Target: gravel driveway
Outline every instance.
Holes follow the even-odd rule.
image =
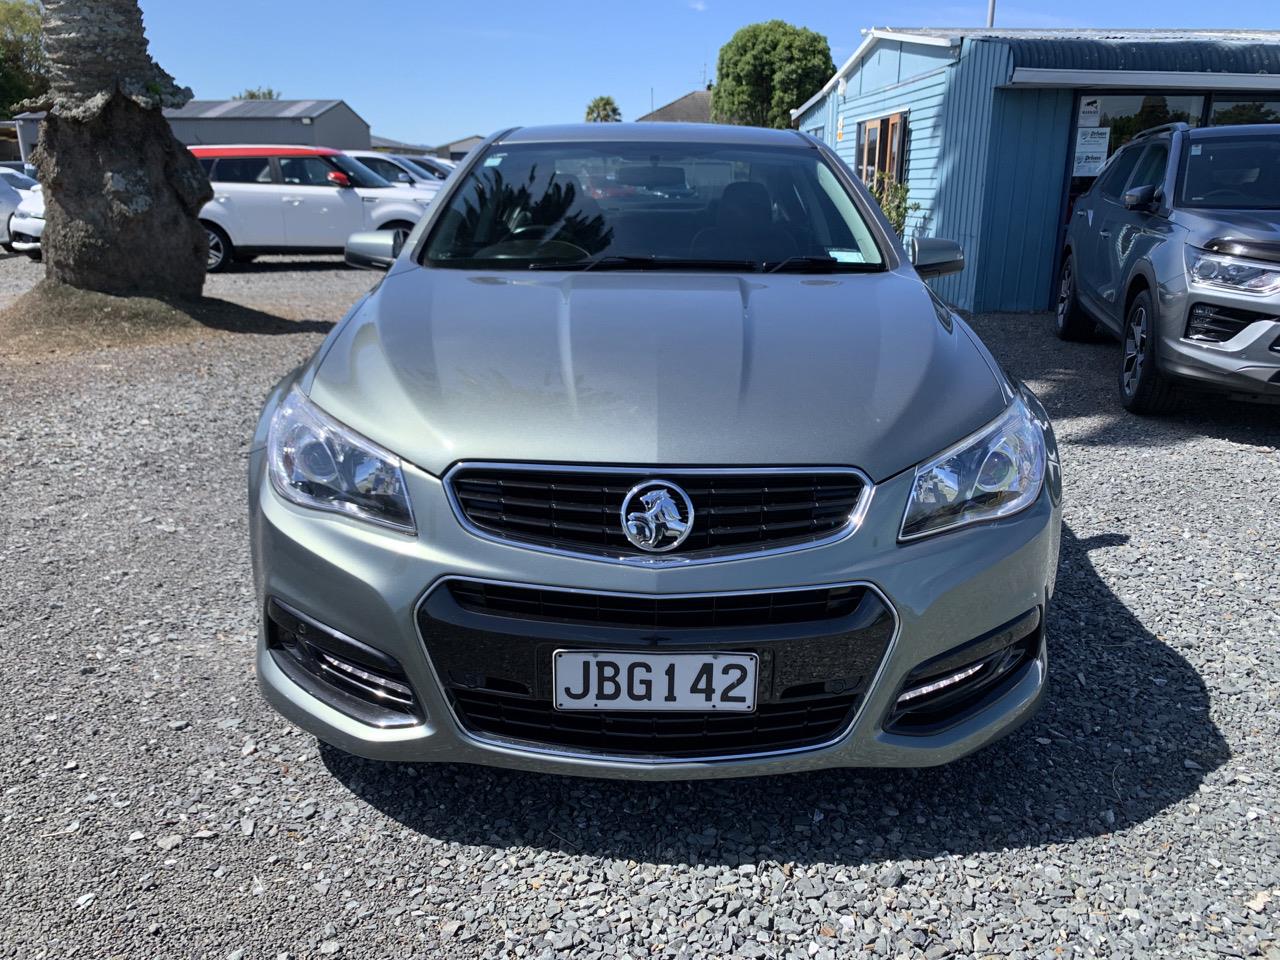
[[[749,781],[647,785],[551,778],[475,768],[397,766],[356,760],[322,747],[271,713],[255,691],[252,656],[255,626],[243,501],[246,440],[266,389],[321,342],[315,322],[278,336],[217,334],[193,342],[0,364],[0,762],[6,774],[0,806],[0,957],[706,957],[1223,955],[1280,958],[1280,572],[1278,411],[1208,400],[1162,422],[1129,418],[1114,403],[1114,344],[1060,345],[1042,317],[979,318],[977,328],[1009,369],[1030,381],[1057,420],[1068,490],[1063,562],[1049,625],[1053,681],[1043,713],[1011,738],[948,768],[908,772],[846,771]],[[274,260],[210,280],[209,294],[320,321],[334,321],[373,278],[330,262]],[[0,304],[39,276],[26,261],[0,260]]]

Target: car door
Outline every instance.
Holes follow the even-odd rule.
[[[287,246],[300,249],[342,249],[351,234],[364,229],[363,201],[354,189],[329,182],[329,175],[337,169],[321,156],[292,156],[278,158],[283,188],[281,195]]]
[[[279,198],[280,190],[274,179],[270,157],[221,157],[214,160],[209,173],[215,196],[208,206],[217,208],[206,217],[215,221],[227,232],[233,244],[238,247],[262,247],[283,246],[285,242],[284,216]]]
[[[1109,162],[1092,188],[1077,203],[1073,216],[1079,221],[1076,225],[1076,241],[1074,246],[1078,295],[1087,302],[1095,314],[1109,315],[1109,306],[1103,292],[1107,285],[1106,277],[1113,223],[1118,212],[1123,210],[1121,198],[1127,183],[1142,153],[1141,145],[1132,145],[1124,148]]]
[[[1145,247],[1140,241],[1152,216],[1149,211],[1127,209],[1123,202],[1123,193],[1146,185],[1158,186],[1164,182],[1169,153],[1168,141],[1162,139],[1143,145],[1140,156],[1119,197],[1109,203],[1098,232],[1100,277],[1096,286],[1106,318],[1117,331],[1121,328],[1124,318],[1124,289],[1136,256]]]

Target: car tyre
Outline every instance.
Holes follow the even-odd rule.
[[[1166,413],[1175,406],[1177,398],[1176,387],[1172,380],[1160,372],[1156,360],[1156,317],[1150,292],[1143,290],[1134,297],[1127,311],[1122,338],[1122,359],[1119,372],[1119,388],[1122,405],[1131,412],[1142,415],[1154,415]]]
[[[217,273],[228,269],[235,259],[234,247],[225,231],[213,224],[203,223],[208,235],[209,250],[206,266],[206,273]]]
[[[1058,296],[1055,315],[1055,331],[1059,339],[1066,341],[1083,341],[1091,338],[1095,331],[1095,325],[1084,313],[1079,304],[1073,254],[1067,253],[1064,257],[1059,273]]]

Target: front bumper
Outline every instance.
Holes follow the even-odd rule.
[[[24,253],[39,252],[45,220],[24,215],[16,212],[9,221],[10,244],[16,251]]]
[[[1184,284],[1179,288],[1166,288],[1161,311],[1160,367],[1166,373],[1217,391],[1253,397],[1280,400],[1280,296],[1262,298],[1189,288]],[[1193,339],[1187,335],[1191,312],[1198,304],[1254,313],[1259,317],[1228,339],[1216,342]]]
[[[901,545],[896,534],[912,478],[910,471],[879,484],[860,530],[844,540],[791,554],[686,567],[650,569],[543,553],[478,538],[458,524],[440,480],[408,466],[405,472],[420,529],[416,538],[385,531],[338,516],[305,510],[281,500],[265,476],[262,450],[254,451],[250,466],[251,529],[257,593],[264,610],[271,598],[394,659],[417,697],[421,715],[397,726],[364,723],[291,678],[269,648],[265,623],[258,642],[258,677],[266,697],[282,714],[328,743],[355,754],[384,760],[466,762],[565,774],[656,779],[746,776],[835,767],[935,765],[955,760],[1014,729],[1033,714],[1044,691],[1046,663],[1043,642],[1007,685],[960,721],[938,730],[903,734],[886,731],[884,723],[912,669],[1033,611],[1044,611],[1053,589],[1060,539],[1060,485],[1055,466],[1037,503],[1017,516]],[[428,597],[449,578],[656,596],[764,591],[787,587],[853,583],[867,585],[893,609],[893,631],[850,721],[834,738],[800,749],[726,759],[634,759],[557,749],[535,749],[468,732],[458,720],[416,617]]]

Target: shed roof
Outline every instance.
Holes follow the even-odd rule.
[[[695,90],[671,102],[637,118],[637,122],[685,122],[710,123],[712,94],[710,90]]]
[[[1144,29],[1096,29],[874,28],[863,30],[864,41],[821,90],[790,114],[794,119],[814,105],[857,67],[878,39],[933,46],[957,47],[966,39],[1002,41],[1010,47],[1015,70],[1070,71],[1120,71],[1154,73],[1280,74],[1280,30]]]
[[[280,119],[316,118],[339,105],[345,105],[343,100],[192,100],[180,108],[165,109],[164,113],[167,119]]]

